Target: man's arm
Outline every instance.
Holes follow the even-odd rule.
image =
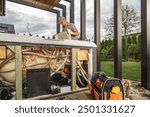
[[[77,29],[74,29],[71,35],[74,36],[79,36],[80,34]]]
[[[74,36],[79,36],[80,34],[76,27],[72,22],[71,25],[71,31],[72,31],[71,35]]]

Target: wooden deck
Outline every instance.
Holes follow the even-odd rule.
[[[74,91],[60,94],[52,95],[39,96],[37,97],[27,99],[29,100],[94,100],[94,96],[86,89],[81,89],[83,90]]]
[[[55,98],[50,99],[53,100],[55,100],[60,98],[64,98],[64,100],[94,100],[94,96],[89,93],[91,92],[87,91],[82,91],[84,92],[80,92],[66,95]]]

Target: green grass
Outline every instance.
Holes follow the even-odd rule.
[[[128,79],[138,81],[140,81],[141,77],[141,62],[122,62],[122,75],[123,79]],[[114,71],[114,63],[110,61],[102,61],[101,65],[102,63],[102,71],[106,73],[106,75],[111,76],[113,77]]]

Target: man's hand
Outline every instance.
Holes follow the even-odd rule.
[[[73,32],[69,29],[68,28],[68,33],[72,35],[73,35]]]
[[[76,29],[73,31],[72,32],[69,28],[68,30],[68,33],[73,36],[79,36],[79,33],[77,29]]]

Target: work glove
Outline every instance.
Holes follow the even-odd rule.
[[[73,35],[73,32],[69,29],[68,28],[68,33],[71,35]]]

